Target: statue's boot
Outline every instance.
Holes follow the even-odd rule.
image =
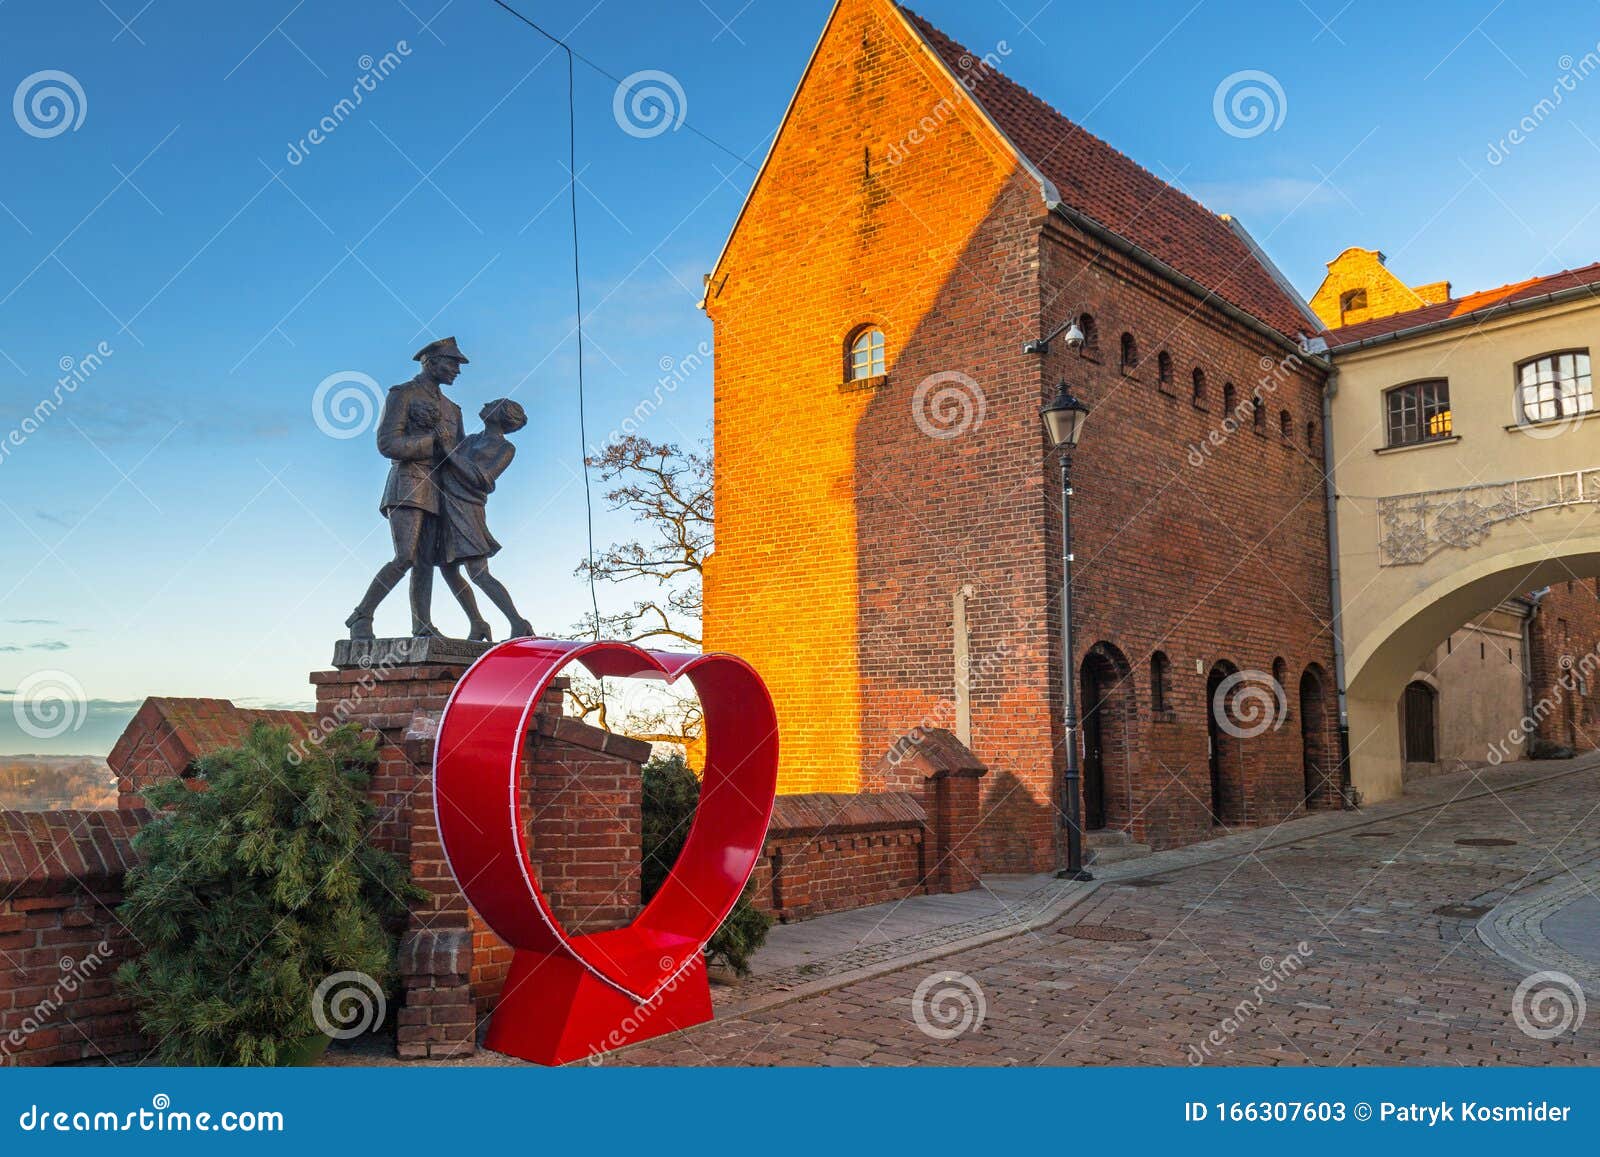
[[[369,641],[374,638],[373,619],[376,608],[405,575],[406,565],[392,560],[382,568],[374,578],[366,594],[344,623],[350,630],[350,638],[354,641]]]
[[[493,642],[491,626],[483,619],[474,619],[470,625],[469,641],[478,642]]]
[[[533,627],[528,620],[521,618],[514,618],[511,623],[511,638],[518,638],[532,637],[534,633]]]

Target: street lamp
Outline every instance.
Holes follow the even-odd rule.
[[[1056,873],[1058,878],[1085,881],[1094,878],[1083,866],[1080,818],[1080,773],[1078,749],[1078,722],[1076,706],[1071,589],[1073,556],[1071,542],[1070,502],[1073,491],[1070,478],[1071,456],[1079,441],[1089,408],[1071,393],[1063,380],[1054,400],[1040,412],[1050,444],[1059,454],[1061,467],[1063,576],[1062,603],[1063,694],[1065,715],[1066,763],[1063,810],[1059,815],[1058,826],[1066,826],[1067,866]]]

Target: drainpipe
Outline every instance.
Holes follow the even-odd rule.
[[[1335,478],[1335,450],[1333,440],[1332,402],[1337,389],[1337,367],[1330,367],[1323,392],[1322,402],[1325,473],[1324,478],[1329,557],[1330,595],[1332,606],[1332,630],[1339,723],[1338,730],[1341,795],[1348,807],[1351,798],[1349,729],[1344,644],[1342,626],[1342,596],[1338,524],[1337,493]]]

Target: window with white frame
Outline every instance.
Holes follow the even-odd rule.
[[[1594,408],[1589,354],[1587,350],[1568,350],[1543,355],[1520,363],[1517,368],[1517,382],[1520,422],[1531,423],[1573,417],[1591,412]]]
[[[857,332],[850,345],[847,367],[847,381],[859,381],[885,375],[886,369],[884,333],[879,328],[869,326]]]

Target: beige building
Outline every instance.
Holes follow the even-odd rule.
[[[1406,302],[1387,280],[1360,285],[1360,273],[1393,280],[1373,251],[1350,250],[1329,268],[1340,280],[1315,296],[1335,323],[1360,299],[1368,319],[1335,326],[1326,337],[1336,371],[1327,407],[1334,473],[1337,574],[1352,783],[1369,802],[1399,793],[1407,760],[1407,697],[1421,706],[1416,676],[1445,645],[1445,662],[1435,665],[1437,690],[1447,693],[1450,678],[1465,679],[1462,711],[1501,721],[1511,674],[1471,673],[1457,656],[1464,624],[1483,620],[1482,663],[1488,660],[1491,635],[1516,653],[1504,615],[1481,616],[1530,590],[1600,574],[1600,426],[1597,422],[1589,354],[1600,341],[1600,264],[1376,316],[1375,302]],[[1440,731],[1439,750],[1464,750],[1459,733]],[[1440,727],[1450,712],[1445,694],[1436,717]]]

